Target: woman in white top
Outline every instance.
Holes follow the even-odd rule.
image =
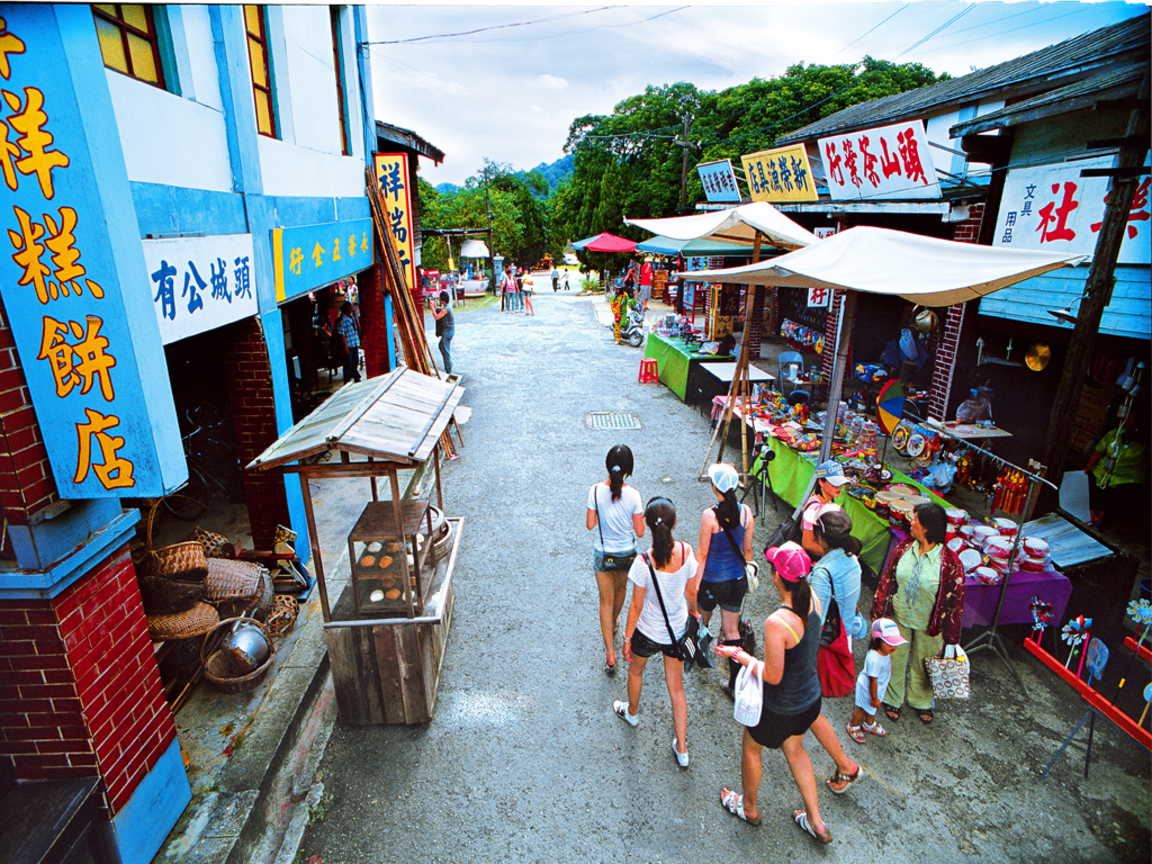
[[[611,676],[616,672],[615,635],[617,621],[623,608],[627,587],[627,574],[636,556],[635,538],[644,534],[644,525],[641,496],[635,488],[627,486],[623,480],[633,472],[633,455],[627,445],[613,446],[606,456],[608,479],[591,487],[588,494],[586,523],[588,530],[596,530],[594,537],[594,566],[599,594],[599,615],[606,653],[604,672]]]
[[[689,764],[686,742],[687,711],[682,676],[684,663],[676,657],[675,644],[687,630],[690,615],[698,618],[694,576],[697,567],[690,544],[674,541],[672,531],[676,523],[676,507],[666,498],[658,497],[650,500],[643,518],[652,531],[652,547],[648,553],[637,557],[627,577],[633,584],[632,598],[625,627],[624,650],[629,666],[627,689],[628,701],[614,701],[613,712],[632,727],[639,725],[638,710],[644,670],[649,657],[662,652],[665,678],[670,698],[675,732],[672,748],[679,767],[687,768]]]

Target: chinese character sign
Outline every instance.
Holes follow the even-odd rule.
[[[251,234],[204,237],[142,240],[150,289],[163,343],[168,344],[258,314],[258,308],[252,272],[253,250]]]
[[[808,290],[808,307],[815,308],[828,308],[830,304],[830,299],[833,292],[828,288],[822,286],[818,287],[810,287]]]
[[[830,195],[833,200],[915,199],[939,198],[941,193],[922,120],[907,122],[820,139],[818,145]]]
[[[1061,164],[1009,170],[1005,182],[993,245],[1004,247],[1092,255],[1102,226],[1110,182],[1108,177],[1080,177],[1082,168],[1112,168],[1115,157],[1105,156]],[[1144,175],[1138,187],[1128,215],[1118,261],[1122,264],[1152,264],[1152,229],[1150,225],[1149,178]]]
[[[741,199],[730,159],[716,161],[698,164],[697,169],[705,194],[707,201],[714,203],[722,203],[739,204]]]
[[[347,276],[369,268],[374,263],[374,248],[371,219],[365,218],[340,222],[272,229],[271,236],[276,299],[280,303],[333,283]]]
[[[741,156],[751,197],[755,201],[764,201],[772,203],[814,201],[818,198],[805,145],[798,144]]]
[[[143,270],[139,248],[108,231],[108,223],[117,218],[136,220],[133,213],[116,213],[104,198],[86,141],[114,116],[106,92],[81,92],[89,83],[72,69],[60,33],[72,12],[47,6],[0,6],[0,126],[5,200],[0,209],[4,230],[0,232],[0,289],[60,496],[64,498],[144,497],[164,494],[186,479],[174,409],[163,365],[163,349],[152,325],[130,329],[130,317],[148,313],[135,295],[127,299],[120,282],[118,262]],[[163,276],[166,302],[180,309],[182,287],[197,298],[207,298],[211,281],[191,275],[186,286],[178,282],[187,267]],[[109,184],[128,178],[122,163],[109,162],[100,168]]]
[[[410,181],[408,170],[408,157],[404,154],[393,154],[375,153],[374,164],[384,206],[384,216],[388,223],[400,260],[401,268],[405,275],[409,289],[415,284],[415,254],[412,221],[412,197],[415,192],[414,181]]]

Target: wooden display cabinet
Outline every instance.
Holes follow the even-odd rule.
[[[393,501],[376,501],[368,503],[348,537],[353,597],[357,616],[381,617],[382,613],[402,613],[410,617],[421,613],[434,573],[434,568],[428,565],[433,542],[431,535],[431,509],[426,498],[400,501],[400,524],[396,520],[396,508]]]

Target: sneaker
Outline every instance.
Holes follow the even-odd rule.
[[[689,765],[689,756],[687,752],[681,753],[677,748],[676,738],[674,738],[672,742],[672,748],[678,764],[681,769],[687,769]]]
[[[624,701],[616,700],[612,706],[614,713],[632,727],[637,727],[639,720],[638,716],[628,713],[628,703]]]

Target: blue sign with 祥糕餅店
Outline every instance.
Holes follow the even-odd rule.
[[[368,268],[374,263],[374,248],[371,218],[364,218],[347,221],[272,229],[271,237],[276,296],[277,303],[284,302]]]
[[[87,142],[118,135],[106,83],[83,73],[101,58],[94,33],[90,43],[65,48],[60,31],[80,26],[80,10],[30,4],[5,6],[0,21],[0,123],[4,123],[3,182],[8,188],[0,212],[6,253],[0,255],[0,291],[59,493],[64,499],[164,495],[187,477],[160,338],[143,305],[124,295],[124,274],[143,268],[139,245],[124,228],[135,221],[124,163],[106,156],[98,175]]]

